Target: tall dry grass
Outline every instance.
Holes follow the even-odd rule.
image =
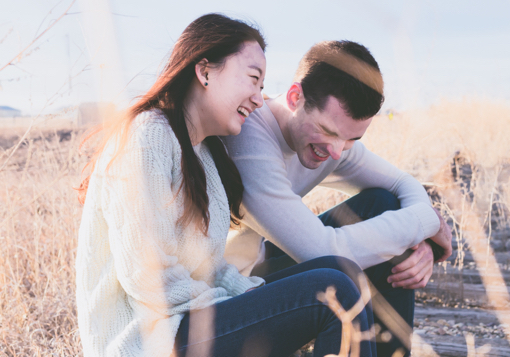
[[[80,356],[81,352],[76,316],[74,262],[81,209],[72,186],[77,186],[85,158],[78,156],[79,131],[68,131],[68,135],[57,134],[57,130],[34,130],[0,173],[0,355],[13,356]],[[363,141],[372,150],[436,189],[439,199],[437,203],[450,218],[459,237],[470,232],[469,222],[462,217],[469,217],[471,222],[478,220],[478,236],[485,242],[489,235],[507,223],[507,208],[510,204],[508,164],[510,144],[510,106],[494,101],[467,101],[441,104],[427,110],[394,114],[392,121],[385,114],[375,119]],[[303,200],[316,212],[323,211],[345,198],[343,194],[317,188]],[[456,155],[473,168],[469,192],[452,175],[452,165]],[[4,163],[22,132],[12,129],[4,129],[0,134],[0,167]]]
[[[504,244],[510,234],[508,216],[510,205],[510,135],[510,107],[508,103],[483,100],[465,100],[456,102],[444,102],[424,111],[414,111],[394,115],[391,121],[389,116],[381,116],[375,119],[363,140],[367,147],[424,183],[436,199],[435,204],[452,223],[454,234],[460,248],[466,243],[463,239],[467,231],[478,230],[483,236],[478,235],[476,239],[486,239],[487,245],[486,254],[490,253],[490,240],[496,232],[509,233],[500,235]],[[465,219],[469,217],[477,217],[477,222]],[[462,269],[462,260],[457,262]]]
[[[77,327],[75,300],[75,282],[74,263],[81,210],[72,187],[77,184],[83,161],[78,154],[78,140],[76,132],[66,131],[69,135],[59,136],[56,130],[34,130],[0,173],[0,355],[13,356],[76,356],[81,355]],[[20,130],[5,131],[1,134],[4,147],[14,146]],[[0,154],[2,165],[11,150],[7,149]]]

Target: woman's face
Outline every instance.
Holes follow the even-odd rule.
[[[235,54],[226,58],[224,66],[217,68],[208,66],[206,80],[207,84],[205,88],[206,110],[206,123],[204,123],[214,135],[236,135],[240,133],[242,124],[250,113],[263,105],[263,99],[261,94],[266,68],[266,62],[264,53],[258,42],[246,42],[241,50]]]

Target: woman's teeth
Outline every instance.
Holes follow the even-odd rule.
[[[239,107],[237,110],[239,113],[245,117],[248,117],[249,115],[249,114],[248,110],[242,107]]]
[[[312,144],[310,144],[313,150],[316,155],[322,158],[324,158],[328,156],[327,154],[322,153],[315,148]]]

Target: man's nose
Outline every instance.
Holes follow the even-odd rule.
[[[329,154],[333,160],[337,160],[340,159],[342,151],[343,151],[345,145],[345,141],[340,141],[333,144],[328,145],[328,150]]]
[[[258,91],[250,98],[252,102],[255,106],[257,108],[258,108],[262,107],[263,103],[263,97],[261,91]]]

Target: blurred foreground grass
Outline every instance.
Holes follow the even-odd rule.
[[[79,356],[81,352],[76,317],[74,263],[81,208],[72,187],[77,186],[85,159],[77,154],[82,130],[67,128],[32,129],[27,138],[10,159],[6,161],[23,132],[21,128],[4,128],[0,135],[0,167],[6,163],[0,174],[0,355],[15,356]],[[472,221],[478,221],[478,238],[488,242],[495,233],[508,229],[510,160],[510,105],[498,102],[481,101],[465,101],[440,104],[427,110],[381,115],[375,118],[363,140],[367,147],[417,178],[426,185],[437,206],[450,219],[460,250],[465,249],[462,237],[469,232]],[[314,190],[304,198],[305,203],[317,214],[346,198],[342,193],[320,188]],[[503,234],[497,238],[506,243],[510,237]],[[490,243],[482,247],[490,255]],[[455,264],[463,265],[460,258]]]

